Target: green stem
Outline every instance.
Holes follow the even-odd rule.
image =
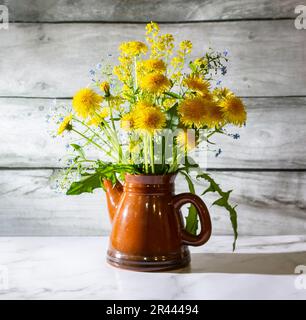
[[[107,145],[110,149],[111,151],[113,146],[117,151],[118,149],[118,147],[117,146],[113,144],[111,145],[108,141],[104,139],[92,129],[85,123],[74,117],[73,119],[77,122],[81,124],[87,128],[87,130],[88,130],[92,132],[94,136],[98,137],[103,143],[103,144]],[[115,160],[117,160],[116,159],[113,155],[109,153],[104,150],[105,153],[109,155]],[[101,122],[105,123],[105,120],[96,113],[97,116],[101,118]],[[89,140],[85,145],[92,142],[91,141],[91,140]],[[105,131],[104,129],[104,131],[109,139],[110,140],[111,140]],[[105,130],[105,127],[104,128]]]
[[[135,56],[134,59],[134,65],[135,79],[135,89],[136,91],[138,86],[137,75],[137,60]]]
[[[147,140],[146,133],[145,135],[144,133],[143,138],[144,150],[143,148],[144,155],[145,169],[145,173],[148,174],[149,172],[148,159],[148,155]]]
[[[164,136],[162,136],[162,170],[164,170],[165,166],[165,155],[166,149],[165,151],[166,140]]]
[[[109,101],[109,98],[108,100],[108,104],[110,111],[110,116],[113,130],[114,130],[115,133],[116,131],[113,115],[113,110],[111,105]]]
[[[151,168],[152,174],[155,174],[154,156],[154,136],[152,133],[149,138],[150,140],[150,152],[151,164]]]
[[[173,168],[174,170],[177,166],[177,144],[175,139],[174,138],[173,145]]]
[[[117,134],[115,125],[112,113],[112,108],[108,100],[108,104],[110,109],[110,113],[112,125],[113,128],[111,128],[105,120],[97,113],[96,114],[95,112],[96,116],[100,117],[101,121],[102,121],[104,126],[102,127],[104,130],[109,139],[118,153],[118,162],[121,163],[122,161],[122,156],[123,154],[121,146],[119,142],[119,139]]]
[[[94,145],[100,149],[104,152],[107,153],[103,148],[104,147],[102,147],[91,139],[90,139],[84,135],[84,134],[73,128],[72,131],[73,131],[78,134],[89,142]]]
[[[113,115],[113,109],[111,104],[108,98],[108,104],[110,111],[110,115],[112,126],[114,133],[115,138],[118,146],[118,158],[120,164],[122,161],[122,148],[120,144],[116,129],[114,120]]]
[[[85,123],[74,117],[73,120],[83,125],[84,126],[96,136],[104,143],[105,143],[105,142],[102,137],[93,130]]]

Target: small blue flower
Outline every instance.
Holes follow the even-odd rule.
[[[229,53],[229,51],[227,49],[223,51],[223,55],[226,57]]]
[[[68,149],[70,148],[70,145],[68,144],[66,144],[65,148]]]
[[[236,133],[232,135],[233,139],[239,139],[240,138],[240,134]]]
[[[215,157],[218,157],[222,152],[223,151],[219,148],[215,155]]]
[[[113,56],[111,55],[113,54],[108,54],[109,57]]]
[[[95,75],[95,70],[92,69],[88,72],[92,75]]]
[[[221,70],[222,75],[226,75],[227,71],[227,67],[225,66],[223,66],[222,65]]]
[[[59,120],[61,122],[65,119],[62,117],[60,117]]]
[[[96,67],[99,71],[102,67],[102,64],[100,63],[98,63]]]
[[[218,87],[220,85],[222,81],[220,80],[218,80],[216,84]]]

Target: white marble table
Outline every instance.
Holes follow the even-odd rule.
[[[103,237],[4,237],[0,238],[0,273],[2,278],[7,271],[7,287],[0,287],[0,299],[306,299],[306,288],[296,287],[298,275],[294,274],[295,267],[302,264],[306,265],[306,236],[252,237],[240,238],[236,254],[231,253],[231,237],[221,236],[214,236],[205,247],[191,248],[192,254],[192,264],[190,268],[164,273],[142,273],[120,270],[107,265],[105,261],[105,256],[107,245],[107,238]]]

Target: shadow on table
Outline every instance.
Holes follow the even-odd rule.
[[[285,253],[267,253],[259,254],[237,253],[195,253],[191,254],[191,265],[185,268],[172,272],[179,273],[227,273],[268,274],[279,275],[294,274],[295,267],[299,265],[306,265],[306,252],[290,252]]]

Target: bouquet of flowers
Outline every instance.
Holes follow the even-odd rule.
[[[237,237],[237,216],[235,208],[228,202],[231,191],[223,191],[210,175],[202,169],[192,155],[201,146],[202,150],[210,152],[210,147],[215,145],[212,141],[214,135],[230,135],[225,127],[229,125],[242,126],[246,121],[246,112],[243,102],[228,89],[219,87],[216,77],[226,74],[227,52],[221,53],[210,50],[197,59],[190,59],[193,45],[188,39],[180,42],[176,50],[173,34],[160,34],[159,26],[152,22],[146,25],[146,43],[138,41],[123,42],[119,47],[118,65],[113,66],[106,64],[99,64],[96,69],[91,71],[93,77],[91,85],[78,91],[74,96],[70,110],[58,120],[58,136],[69,132],[75,141],[69,143],[73,150],[61,183],[65,186],[69,182],[67,195],[75,195],[92,191],[97,188],[103,188],[102,180],[107,179],[115,183],[118,179],[123,181],[125,173],[159,175],[174,173],[182,174],[187,181],[190,192],[195,193],[194,181],[202,179],[208,184],[202,195],[213,191],[219,198],[212,204],[224,207],[229,213],[234,233],[233,250]],[[191,234],[196,234],[198,225],[196,209],[190,205],[185,227]],[[94,147],[99,152],[99,156],[89,157],[86,151]]]

